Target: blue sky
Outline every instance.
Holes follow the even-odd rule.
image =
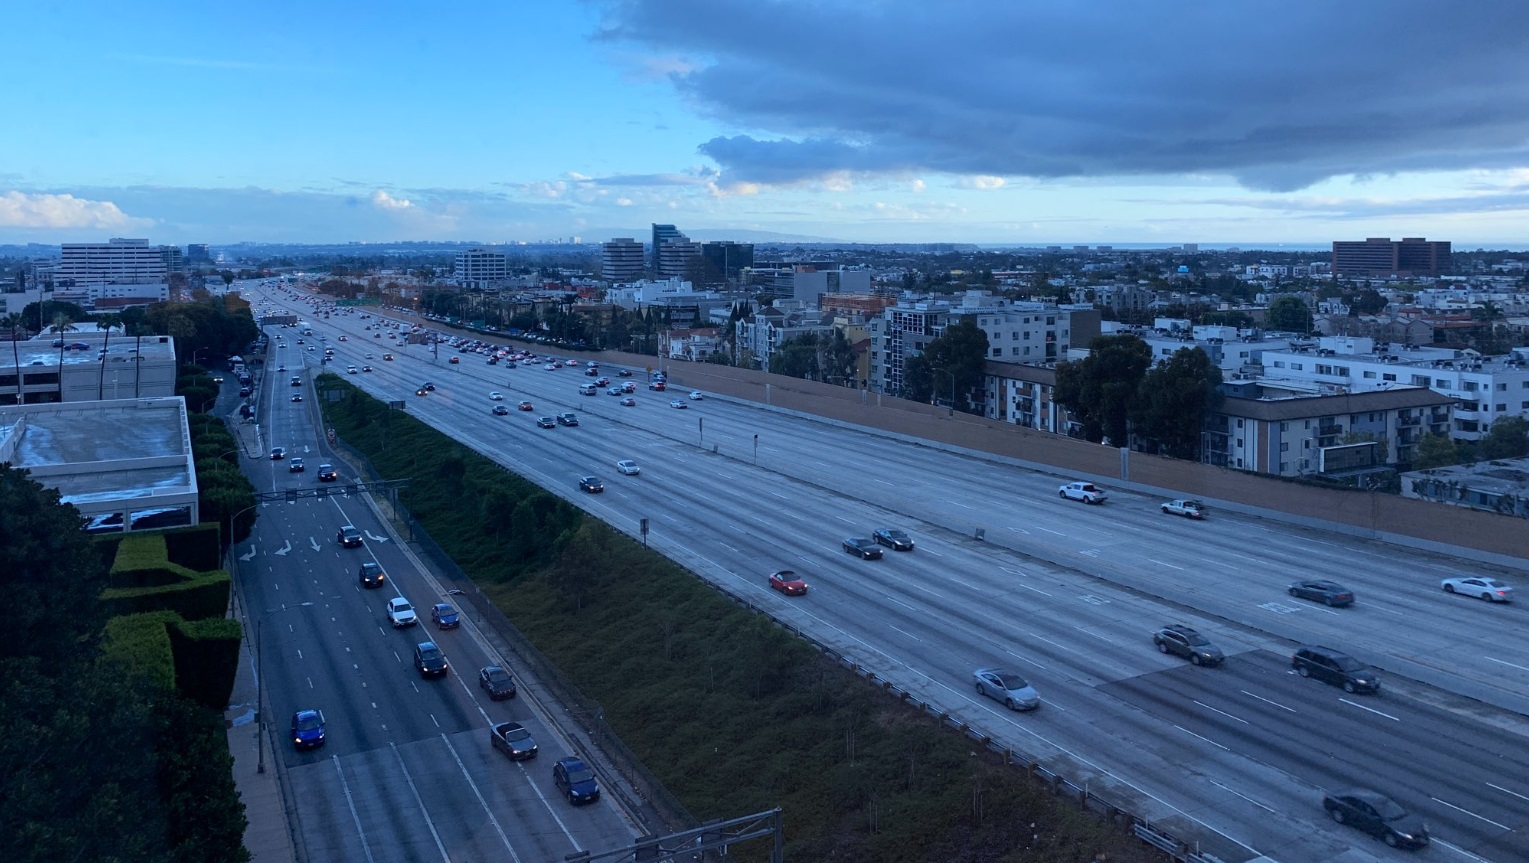
[[[253,4],[23,1],[7,11],[5,158],[0,158],[0,242],[59,242],[142,235],[156,242],[467,240],[532,241],[578,235],[591,242],[668,221],[688,230],[762,232],[853,241],[1318,243],[1337,238],[1428,236],[1467,246],[1524,246],[1529,192],[1529,5],[1462,0],[1445,16],[1426,0],[1309,0],[931,3],[906,0],[556,0],[550,3],[280,2]]]

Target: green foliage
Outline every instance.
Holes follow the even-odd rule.
[[[251,857],[242,840],[248,822],[232,776],[233,759],[229,753],[221,715],[182,698],[166,699],[156,714],[158,721],[158,787],[173,853],[168,859],[177,863],[246,863]]]
[[[1058,364],[1056,372],[1055,400],[1068,409],[1082,428],[1083,438],[1093,442],[1109,441],[1114,446],[1126,446],[1128,436],[1128,422],[1136,399],[1151,362],[1151,347],[1134,334],[1097,336],[1090,344],[1090,354],[1082,360]]]
[[[1313,320],[1311,312],[1304,301],[1295,296],[1286,295],[1275,298],[1270,304],[1265,316],[1265,326],[1271,330],[1301,333],[1310,333]]]
[[[228,573],[222,570],[199,572],[171,562],[168,557],[166,538],[159,534],[140,534],[126,536],[119,546],[110,575],[111,586],[100,597],[117,615],[136,614],[160,610],[173,610],[188,621],[223,616],[226,610],[231,582]]]
[[[1477,457],[1483,460],[1516,458],[1529,455],[1529,422],[1518,416],[1508,416],[1495,419],[1479,443],[1477,450]]]
[[[969,394],[983,385],[988,348],[987,334],[968,317],[947,326],[940,336],[929,343],[921,353],[906,360],[904,371],[904,396],[915,401],[932,401],[948,391],[953,399],[952,407],[969,412],[974,409]]]
[[[1440,467],[1459,463],[1461,460],[1455,444],[1445,433],[1431,433],[1421,436],[1413,449],[1411,465],[1413,469],[1420,470]]]
[[[238,621],[222,618],[188,621],[177,618],[168,627],[170,645],[173,651],[177,686],[185,696],[207,707],[221,711],[227,707],[237,671],[243,631]]]
[[[1142,380],[1133,408],[1134,429],[1139,436],[1156,445],[1164,454],[1181,459],[1195,459],[1199,456],[1202,433],[1206,416],[1217,409],[1224,398],[1219,389],[1222,379],[1221,371],[1201,348],[1196,347],[1179,349],[1166,361],[1149,369]]]
[[[176,688],[176,661],[168,627],[180,618],[173,611],[158,611],[113,617],[108,622],[101,649],[101,662],[118,674],[141,678],[157,689],[170,692]]]

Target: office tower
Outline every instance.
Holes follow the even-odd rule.
[[[614,238],[602,245],[602,275],[604,279],[614,282],[629,282],[641,279],[644,267],[644,246],[633,238]]]
[[[1332,246],[1332,270],[1335,276],[1387,277],[1394,276],[1440,276],[1448,273],[1452,267],[1451,243],[1447,241],[1428,241],[1422,238],[1405,238],[1400,241],[1392,241],[1388,238],[1370,238],[1364,241],[1333,241]]]

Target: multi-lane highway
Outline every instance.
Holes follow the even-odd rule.
[[[336,350],[338,369],[370,363],[376,371],[348,378],[380,399],[407,400],[411,413],[627,531],[649,517],[652,545],[705,577],[750,597],[819,640],[1075,780],[1229,861],[1265,855],[1284,862],[1389,858],[1396,853],[1323,817],[1321,791],[1362,784],[1389,794],[1427,818],[1436,840],[1432,854],[1452,860],[1529,861],[1529,722],[1522,714],[1529,678],[1525,609],[1445,595],[1437,580],[1462,568],[1456,559],[1225,512],[1198,523],[1161,515],[1159,498],[1113,490],[1110,503],[1096,508],[1058,499],[1059,477],[1026,471],[977,454],[953,453],[715,397],[671,409],[683,392],[638,392],[634,408],[606,395],[580,396],[578,369],[488,366],[484,357],[410,345],[388,363],[360,314],[339,314],[313,324]],[[1381,696],[1352,695],[1290,672],[1290,653],[1295,642],[1327,643],[1384,669]],[[971,690],[970,672],[981,665],[1005,665],[1031,678],[1044,702],[1034,714],[1012,714]],[[1196,668],[1152,650],[1151,633],[1168,622],[1188,623],[1208,635],[1229,654],[1222,668]],[[838,550],[842,537],[898,526],[916,535],[918,550],[863,562]],[[1288,582],[1310,576],[1337,578],[1358,593],[1354,607],[1333,609],[1288,597]],[[778,567],[807,576],[809,595],[789,598],[768,591],[764,578]],[[535,402],[536,411],[491,415],[490,390]],[[577,410],[578,428],[538,429],[533,417]],[[592,472],[606,481],[604,495],[581,495],[576,478]],[[612,466],[623,457],[640,462],[641,476],[618,476]],[[438,386],[427,398],[413,395],[425,379]]]

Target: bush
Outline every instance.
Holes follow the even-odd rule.
[[[172,611],[159,611],[147,613],[118,616],[108,620],[100,660],[123,673],[141,677],[151,682],[156,688],[166,691],[174,691],[176,684],[176,662],[170,636],[167,627],[179,619]]]
[[[173,652],[178,689],[187,697],[207,707],[221,711],[227,707],[237,671],[243,631],[238,621],[223,618],[194,621],[185,621],[177,618],[168,625],[170,646]]]

